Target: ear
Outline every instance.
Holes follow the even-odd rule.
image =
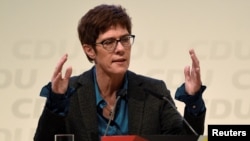
[[[96,55],[95,51],[94,50],[91,45],[85,44],[83,44],[83,49],[87,56],[88,56],[92,59],[94,60]]]

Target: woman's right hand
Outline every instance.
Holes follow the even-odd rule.
[[[66,68],[66,71],[64,76],[62,76],[62,69],[64,64],[67,60],[68,58],[68,54],[64,54],[58,63],[56,67],[53,75],[51,79],[52,87],[52,91],[57,94],[65,94],[67,90],[69,82],[70,76],[71,78],[72,71],[72,67],[70,66]]]

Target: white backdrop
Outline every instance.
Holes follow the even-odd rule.
[[[73,65],[73,74],[78,74],[87,69],[91,66],[82,51],[77,35],[76,29],[78,21],[83,14],[96,5],[102,3],[109,3],[122,4],[128,11],[132,18],[133,24],[133,32],[136,36],[134,45],[132,51],[132,61],[130,66],[130,70],[164,80],[174,96],[175,90],[184,80],[183,70],[186,65],[190,65],[191,61],[187,49],[194,48],[200,60],[203,83],[208,87],[204,94],[204,98],[207,106],[206,125],[206,131],[208,124],[250,124],[250,103],[249,105],[250,79],[250,27],[250,1],[246,0],[209,0],[205,1],[195,0],[159,0],[147,1],[141,0],[133,1],[119,0],[74,0],[70,1],[64,0],[45,0],[41,1],[27,0],[0,0],[0,66],[0,110],[1,114],[0,119],[0,141],[25,141],[32,140],[39,116],[44,103],[44,98],[39,97],[41,87],[49,81],[56,64],[60,57],[65,53],[69,53],[69,60],[66,65]],[[184,104],[176,101],[179,111],[183,112]]]

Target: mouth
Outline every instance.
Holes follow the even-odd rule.
[[[127,60],[125,59],[117,59],[115,60],[111,61],[113,62],[125,62]]]

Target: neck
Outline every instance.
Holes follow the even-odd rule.
[[[124,75],[112,75],[112,76],[104,74],[105,73],[98,73],[98,70],[96,73],[96,77],[98,86],[100,93],[100,94],[107,103],[108,104],[111,106],[115,105],[114,104],[116,99],[116,95],[117,91],[121,88],[122,82],[123,84]]]

